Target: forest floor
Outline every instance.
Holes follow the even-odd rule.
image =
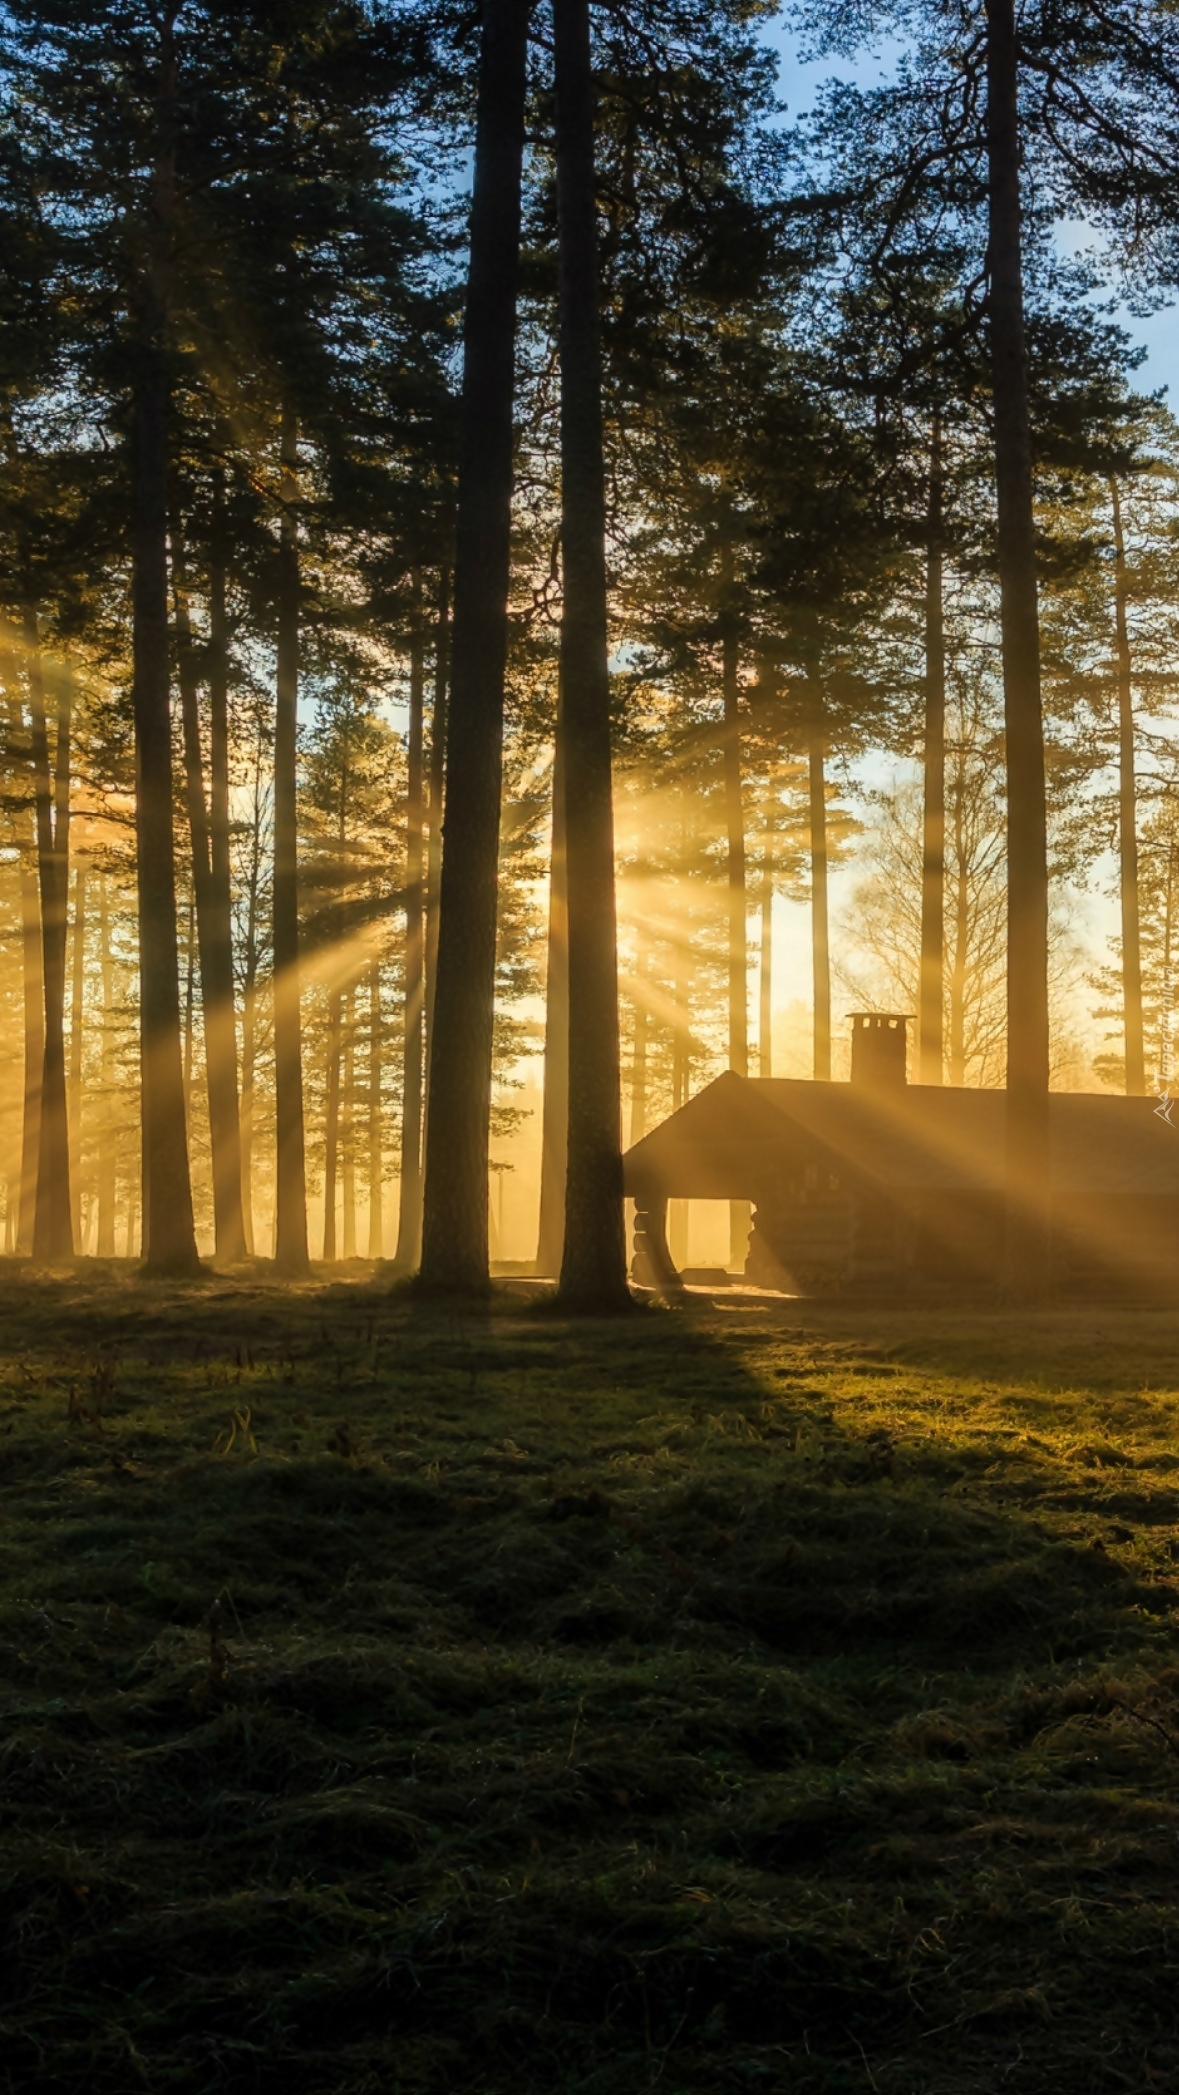
[[[786,1301],[731,1292],[584,1328],[561,1322],[525,1284],[501,1283],[485,1314],[418,1307],[377,1275],[283,1291],[251,1277],[168,1289],[111,1268],[36,1278],[10,1263],[0,1271],[0,2088],[298,2095],[617,2095],[769,2089],[927,2095],[1179,2090],[1179,1312],[1082,1305],[1033,1313]]]

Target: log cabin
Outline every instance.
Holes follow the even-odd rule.
[[[748,1282],[794,1294],[993,1285],[1001,1279],[1004,1211],[1005,1092],[907,1083],[907,1018],[902,1013],[853,1013],[851,1075],[848,1082],[720,1077],[627,1151],[624,1188],[635,1204],[634,1278],[662,1289],[680,1284],[667,1247],[666,1210],[670,1198],[751,1202],[752,1224],[744,1272]],[[1166,1297],[1179,1293],[1179,1129],[1156,1098],[1064,1092],[1050,1097],[1052,1272],[1057,1288]]]

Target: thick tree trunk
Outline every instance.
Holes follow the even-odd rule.
[[[935,412],[931,434],[927,526],[925,629],[925,678],[922,913],[918,1009],[918,1082],[938,1086],[943,1082],[945,824],[945,712],[946,696],[943,585],[943,475],[940,416]]]
[[[255,1256],[254,1179],[256,1080],[258,1030],[257,1021],[258,982],[261,959],[261,895],[264,744],[260,733],[255,743],[252,791],[250,853],[245,885],[246,918],[242,962],[242,1008],[240,1124],[243,1218],[245,1227],[247,1256]]]
[[[355,1093],[355,1041],[354,988],[350,984],[342,997],[342,1073],[340,1099],[341,1105],[341,1188],[342,1230],[341,1254],[346,1261],[356,1257]]]
[[[447,738],[445,828],[428,1118],[421,1277],[424,1287],[443,1290],[482,1290],[488,1283],[488,1183],[504,680],[508,630],[514,374],[527,35],[530,0],[487,0],[483,17],[463,374],[450,727]]]
[[[560,1272],[564,1240],[568,1142],[569,1068],[568,892],[567,881],[564,732],[559,707],[554,747],[548,936],[547,948],[541,1185],[536,1271],[556,1278]]]
[[[748,980],[746,862],[741,751],[738,647],[732,598],[734,583],[731,519],[726,513],[722,552],[723,625],[722,646],[723,741],[726,825],[728,931],[729,1068],[744,1078],[748,1075]],[[730,1202],[730,1267],[743,1267],[747,1253],[752,1211],[748,1202]]]
[[[240,1127],[243,1216],[247,1257],[255,1255],[253,1177],[256,1082],[256,1011],[257,989],[253,972],[248,970],[243,984],[242,1008]]]
[[[335,1261],[337,1257],[337,1193],[339,1174],[341,1024],[342,993],[337,989],[329,991],[325,1081],[325,1148],[323,1240],[322,1257],[324,1261]]]
[[[211,623],[211,750],[217,835],[207,807],[196,670],[185,587],[174,549],[174,575],[186,790],[200,976],[214,1201],[215,1242],[217,1259],[232,1261],[245,1255],[245,1236],[241,1194],[241,1162],[228,848],[227,692],[225,683],[223,575],[221,579],[221,602]]]
[[[80,1252],[84,1249],[81,1208],[83,1085],[87,873],[84,860],[79,858],[75,872],[69,1072],[69,1139],[71,1158],[71,1219],[74,1244]]]
[[[605,549],[605,493],[594,148],[594,105],[588,0],[554,0],[554,20],[560,312],[563,609],[561,633],[562,722],[564,727],[569,999],[569,1098],[565,1231],[558,1299],[571,1310],[612,1312],[628,1308],[621,1149],[621,1093]]]
[[[307,1228],[299,950],[297,823],[297,704],[300,609],[300,580],[297,515],[297,432],[293,410],[284,404],[281,427],[282,515],[280,528],[274,777],[273,970],[276,1142],[275,1263],[283,1273],[296,1278],[309,1271]]]
[[[960,1087],[965,1083],[965,1006],[970,927],[970,898],[964,818],[964,778],[959,764],[954,797],[954,936],[950,983],[950,1083]]]
[[[824,740],[820,730],[815,732],[809,745],[808,760],[813,998],[813,1075],[816,1080],[831,1080],[831,1002],[828,893],[828,855]]]
[[[374,958],[369,971],[368,1142],[368,1188],[369,1210],[368,1255],[371,1261],[384,1259],[383,1197],[382,1086],[382,1018],[380,960]]]
[[[760,906],[759,1003],[758,1047],[759,1051],[759,1079],[771,1079],[773,1074],[772,1028],[773,944],[773,877],[768,859],[763,875]]]
[[[690,1091],[693,1041],[691,1032],[693,977],[693,953],[687,933],[676,937],[673,948],[673,988],[675,1016],[672,1049],[672,1105],[674,1111],[686,1104]],[[667,1231],[672,1261],[678,1269],[687,1262],[688,1206],[686,1199],[674,1198],[667,1205]],[[681,824],[681,843],[687,847],[688,825]]]
[[[172,785],[167,547],[167,397],[161,353],[153,343],[144,352],[134,406],[135,452],[133,587],[133,678],[137,765],[136,811],[141,1053],[144,1258],[148,1272],[182,1275],[199,1272],[194,1230],[181,1057]]]
[[[112,1258],[116,1250],[115,1234],[117,1183],[115,1149],[114,1085],[115,1081],[114,1000],[109,901],[107,875],[100,875],[99,900],[99,930],[102,1000],[101,1079],[101,1104],[96,1168],[97,1184],[97,1230],[96,1253],[101,1258]]]
[[[24,1093],[22,1123],[20,1200],[16,1249],[29,1254],[33,1247],[40,1137],[41,1090],[45,1053],[45,1007],[39,884],[29,850],[22,848],[19,855],[24,1047]]]
[[[398,1237],[394,1263],[403,1271],[415,1271],[421,1256],[422,1218],[421,1132],[422,1128],[424,1019],[423,758],[424,671],[420,574],[414,573],[414,623],[410,655],[410,697],[407,760],[404,999],[403,1012],[401,1165]]]
[[[1047,842],[1038,609],[1028,375],[1023,303],[1016,0],[990,0],[988,11],[989,310],[995,443],[1001,642],[1004,680],[1008,817],[1008,875],[1006,1275],[1007,1287],[1024,1296],[1039,1293],[1048,1282],[1050,1204]]]
[[[450,665],[449,572],[445,567],[440,570],[435,645],[434,684],[429,751],[429,821],[426,882],[425,985],[425,1093],[423,1109],[423,1155],[426,1141],[426,1121],[434,1028],[440,898],[447,715]]]
[[[182,1062],[186,1125],[191,1143],[193,1071],[194,1066],[196,953],[195,902],[190,892],[185,919],[183,1024],[182,1037]]]
[[[728,1001],[729,1067],[742,1077],[748,1075],[746,855],[742,779],[737,637],[730,599],[733,591],[733,559],[730,522],[727,518],[722,546],[722,587],[724,591],[722,653],[723,739],[728,920]]]
[[[1119,856],[1125,1056],[1125,1088],[1127,1095],[1142,1095],[1146,1088],[1140,944],[1135,746],[1133,707],[1132,666],[1127,614],[1128,584],[1120,496],[1115,478],[1109,481],[1115,543],[1115,604],[1119,741]]]
[[[44,1055],[42,1071],[33,1256],[48,1260],[71,1257],[74,1248],[71,1189],[64,1017],[67,967],[71,700],[68,679],[59,684],[54,760],[51,768],[42,668],[35,611],[26,612],[25,629],[35,795],[44,996]]]

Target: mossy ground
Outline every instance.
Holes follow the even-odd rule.
[[[0,1277],[0,1927],[0,2088],[377,2095],[869,2090],[884,2095],[1179,2089],[1179,1314],[1079,1307],[1024,1315],[716,1298],[573,1329],[506,1284],[483,1315],[415,1305],[376,1278],[288,1291],[224,1278],[184,1291],[103,1272],[41,1279]]]

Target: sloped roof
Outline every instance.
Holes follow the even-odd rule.
[[[729,1071],[633,1147],[625,1157],[626,1192],[658,1191],[677,1197],[750,1198],[818,1149],[840,1165],[887,1188],[1000,1193],[1004,1176],[1005,1092],[910,1085],[887,1093],[842,1083],[789,1079],[743,1079]],[[1050,1100],[1053,1191],[1057,1198],[1128,1194],[1179,1197],[1179,1124],[1172,1127],[1156,1113],[1154,1098],[1128,1098],[1112,1094],[1053,1093]]]

